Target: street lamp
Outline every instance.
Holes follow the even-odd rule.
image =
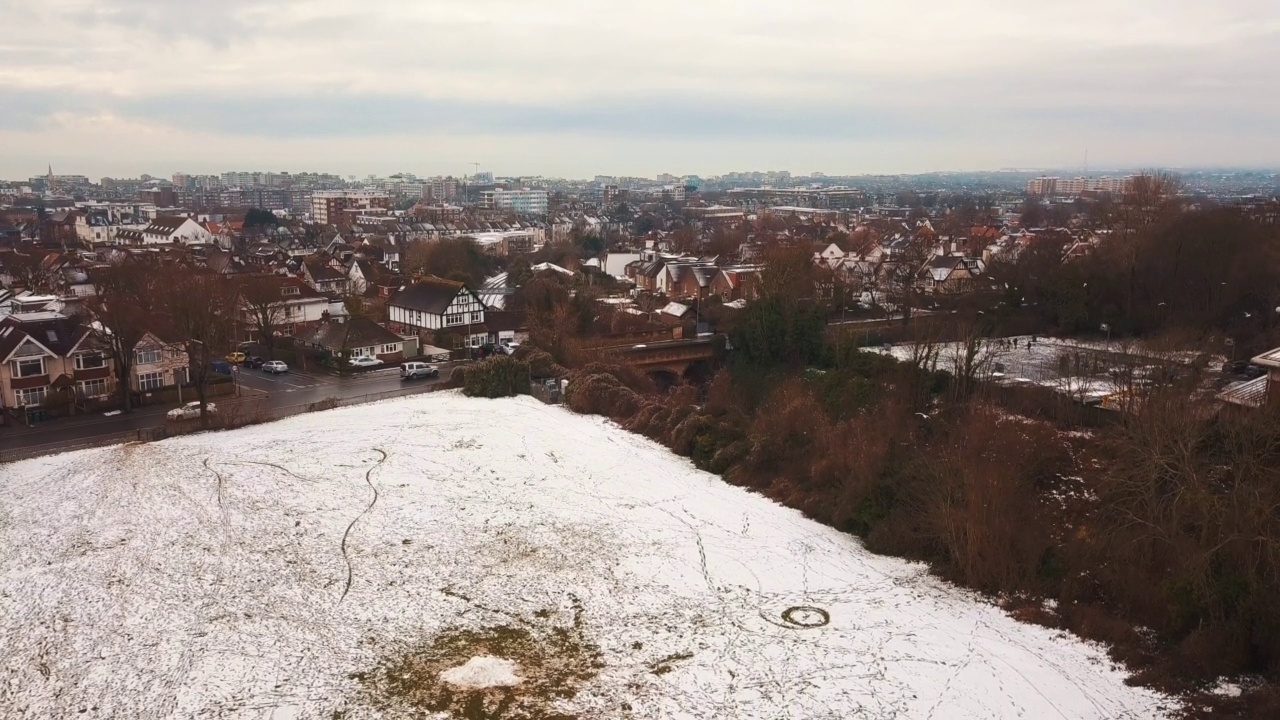
[[[1100,325],[1100,330],[1107,334],[1107,340],[1108,344],[1110,343],[1111,333],[1111,327],[1108,323],[1104,323]]]

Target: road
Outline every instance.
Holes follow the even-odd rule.
[[[221,397],[212,399],[216,404],[229,410],[238,405],[249,409],[276,408],[308,404],[331,398],[350,398],[415,387],[425,390],[448,380],[452,373],[452,366],[441,366],[441,378],[432,380],[401,381],[397,367],[380,369],[349,377],[343,377],[307,372],[292,372],[276,375],[267,374],[257,370],[239,369],[239,397]],[[31,427],[11,426],[0,428],[0,452],[56,443],[72,443],[97,437],[164,425],[166,413],[177,403],[140,408],[129,414],[108,415],[100,414],[60,419],[39,423]]]

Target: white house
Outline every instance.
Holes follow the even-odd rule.
[[[210,244],[214,242],[214,236],[208,229],[189,217],[179,216],[163,216],[156,218],[140,232],[141,244],[151,245],[158,244],[173,244],[178,243],[186,245],[205,244]]]
[[[463,345],[478,347],[486,341],[488,330],[485,324],[485,307],[477,294],[461,283],[433,278],[405,287],[394,294],[386,302],[391,323],[419,332],[426,330],[447,330],[460,337]]]
[[[258,298],[254,304],[241,299],[242,322],[244,339],[262,341],[257,336],[261,308],[266,307],[271,316],[274,332],[278,335],[296,335],[324,320],[329,309],[329,299],[297,277],[264,276],[255,280],[262,282],[271,282],[279,295],[279,299],[264,302],[265,298]]]

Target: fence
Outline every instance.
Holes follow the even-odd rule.
[[[561,383],[558,379],[541,379],[531,382],[530,389],[530,395],[546,404],[561,404],[564,400]]]
[[[212,417],[209,429],[230,429],[268,422],[306,413],[352,406],[447,389],[444,382],[415,387],[342,398],[330,398],[310,403],[277,407],[257,405],[247,401],[219,405],[219,414]],[[150,442],[205,430],[198,419],[179,422],[169,422],[164,425],[79,439],[0,451],[0,464],[77,450],[95,448],[134,442]]]
[[[277,420],[306,413],[353,406],[402,397],[447,389],[445,382],[349,397],[332,397],[309,403],[277,407],[257,406],[249,406],[243,402],[239,403],[233,412],[228,414],[219,426],[221,428],[230,428]]]

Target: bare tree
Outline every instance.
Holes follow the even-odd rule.
[[[913,239],[905,248],[885,262],[883,278],[885,292],[900,314],[903,325],[909,325],[913,309],[920,303],[921,292],[918,274],[930,255],[931,250],[927,243],[919,239]]]
[[[955,390],[957,397],[964,397],[972,393],[979,381],[986,379],[993,364],[994,350],[990,340],[984,335],[982,323],[975,318],[961,319],[959,329],[961,336],[961,341],[951,348],[951,368],[955,381]]]
[[[280,277],[264,275],[245,278],[239,285],[239,305],[247,318],[250,326],[256,333],[268,359],[274,359],[276,328],[286,320],[287,301],[282,292],[282,283]]]
[[[91,333],[113,361],[121,411],[132,412],[131,380],[135,363],[136,348],[148,332],[157,331],[162,321],[158,306],[161,300],[155,268],[134,260],[125,260],[109,267],[95,271],[94,279],[98,294],[87,302],[87,309],[94,322],[90,324]]]
[[[208,384],[212,374],[211,362],[227,349],[233,337],[237,308],[234,287],[213,275],[175,269],[166,280],[168,295],[167,300],[173,331],[186,351],[190,369],[190,378],[199,402],[202,424],[208,427],[207,400]]]
[[[5,269],[13,280],[13,284],[18,285],[34,293],[40,294],[53,292],[56,275],[44,264],[42,255],[15,252],[9,254],[5,259]]]
[[[1148,171],[1135,176],[1132,180],[1121,205],[1122,219],[1127,229],[1135,229],[1148,226],[1167,216],[1177,212],[1181,204],[1179,197],[1185,188],[1185,183],[1180,175],[1167,171]]]

